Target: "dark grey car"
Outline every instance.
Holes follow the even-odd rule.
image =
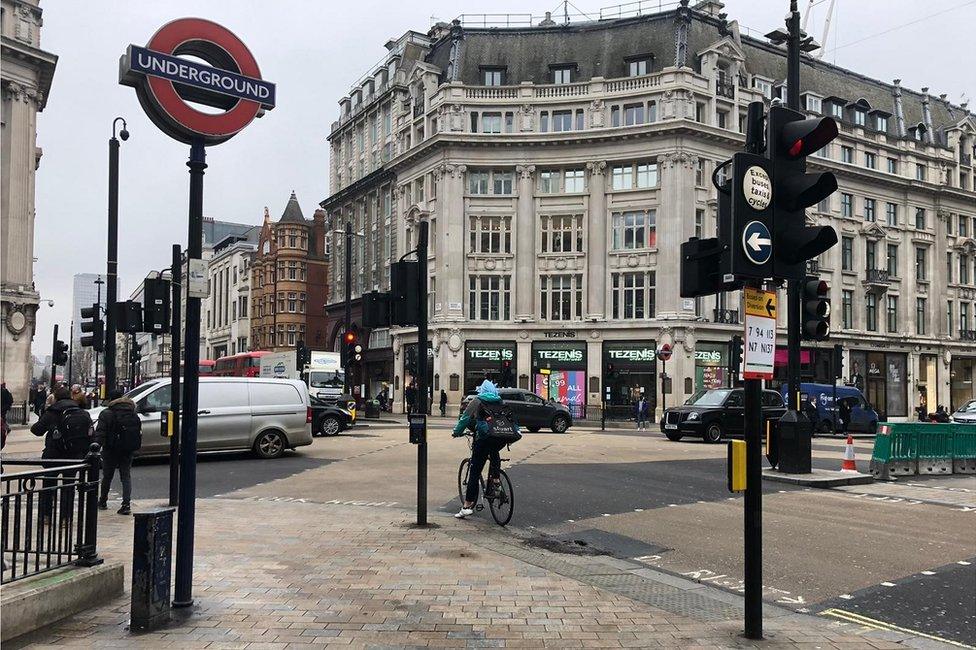
[[[511,388],[501,388],[498,392],[504,404],[510,408],[517,420],[520,427],[524,428],[531,432],[537,432],[543,428],[548,428],[557,433],[564,433],[573,423],[568,406],[551,400],[545,400],[539,396],[529,391]],[[474,395],[465,396],[461,406],[462,412]]]

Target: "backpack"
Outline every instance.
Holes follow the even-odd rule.
[[[505,405],[493,405],[489,407],[482,401],[482,416],[488,427],[487,437],[493,440],[507,444],[511,444],[520,440],[522,436],[519,432],[515,417],[511,410]]]
[[[52,431],[51,436],[55,449],[61,453],[70,454],[83,453],[87,450],[91,437],[92,420],[87,411],[77,407],[72,407],[62,411],[58,422]]]
[[[114,450],[126,452],[134,452],[141,448],[142,439],[141,428],[141,420],[135,412],[127,409],[123,410],[112,410],[114,418],[112,426],[107,435],[107,447]]]

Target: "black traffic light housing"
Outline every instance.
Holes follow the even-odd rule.
[[[354,363],[358,363],[362,361],[363,347],[359,341],[358,334],[351,330],[344,333],[344,340],[346,352],[345,358],[345,362],[347,366]]]
[[[843,347],[841,344],[834,344],[832,352],[833,353],[832,360],[832,369],[835,379],[839,379],[844,377],[844,370]]]
[[[419,267],[419,262],[413,261],[401,261],[391,264],[390,319],[390,325],[411,326],[418,325],[420,321],[419,305],[417,299],[417,289],[420,280]]]
[[[55,343],[52,356],[53,364],[57,366],[65,366],[68,362],[68,354],[69,346],[64,341],[56,340]]]
[[[141,350],[141,344],[134,340],[133,339],[130,349],[129,359],[131,363],[138,364],[142,357]]]
[[[144,302],[143,307],[143,322],[142,331],[156,334],[168,332],[170,328],[170,282],[162,278],[146,278],[143,283]]]
[[[391,294],[387,292],[375,292],[370,292],[364,293],[362,297],[362,326],[367,329],[372,330],[372,329],[389,327],[391,323]]]
[[[802,314],[802,338],[806,340],[821,341],[828,339],[830,334],[830,289],[827,282],[813,276],[806,276],[801,288]]]
[[[506,359],[501,362],[500,382],[498,383],[503,387],[514,387],[515,383],[514,378],[514,374],[511,360]]]
[[[134,301],[125,301],[123,302],[117,302],[113,305],[117,330],[119,333],[134,333],[141,332],[143,327],[142,308],[141,303]]]
[[[81,308],[79,313],[84,320],[80,325],[81,332],[87,335],[80,338],[80,344],[84,347],[91,347],[97,352],[104,352],[104,323],[101,317],[101,312],[99,304],[93,304],[91,307]]]
[[[837,234],[831,226],[810,227],[805,225],[805,209],[818,203],[837,189],[836,177],[830,172],[806,173],[806,157],[822,148],[837,136],[837,124],[831,117],[807,118],[800,112],[780,106],[770,107],[768,119],[767,155],[772,165],[774,214],[773,227],[773,277],[779,279],[802,280],[806,273],[806,261],[816,257],[837,243]]]
[[[302,371],[305,367],[311,363],[311,352],[303,340],[299,340],[296,344],[296,366],[298,371]]]
[[[740,373],[744,354],[744,338],[737,334],[732,336],[729,342],[729,361],[728,370],[730,374],[729,382],[730,386],[734,385],[736,379]]]

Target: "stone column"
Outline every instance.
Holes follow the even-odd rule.
[[[668,153],[659,159],[660,187],[660,205],[657,215],[656,307],[658,319],[694,319],[694,306],[684,310],[679,293],[680,245],[694,235],[695,188],[694,175],[698,158],[681,151]]]
[[[438,198],[438,203],[444,207],[440,211],[440,229],[442,236],[441,259],[439,263],[438,293],[443,296],[442,313],[447,320],[463,320],[465,267],[465,235],[467,231],[465,220],[464,199],[465,165],[446,165],[442,187],[443,193]]]
[[[513,285],[516,300],[515,319],[528,321],[534,319],[534,306],[536,266],[536,234],[537,228],[535,216],[534,191],[534,166],[519,166],[515,167],[519,178],[515,234],[516,272]]]
[[[606,276],[607,254],[607,228],[605,171],[608,164],[604,161],[587,162],[587,170],[589,174],[589,197],[587,215],[587,290],[586,319],[606,320],[606,292],[607,280]]]

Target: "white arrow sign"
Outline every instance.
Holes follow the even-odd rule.
[[[771,246],[771,239],[761,237],[758,232],[753,232],[748,239],[747,242],[750,248],[757,252],[764,246]]]

